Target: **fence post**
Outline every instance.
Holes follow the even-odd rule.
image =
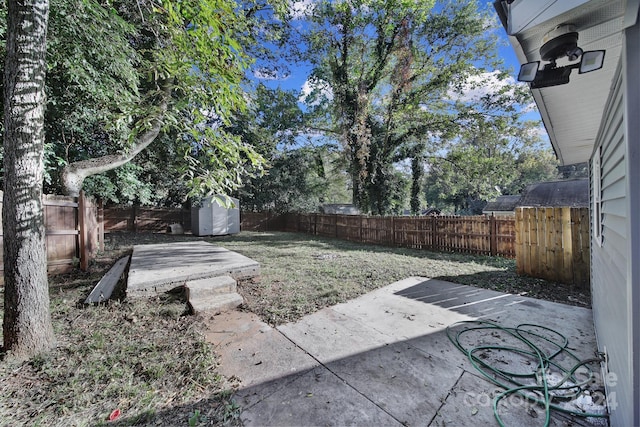
[[[395,246],[395,225],[394,216],[392,215],[390,219],[391,221],[391,235],[392,233],[391,240],[392,246]]]
[[[80,191],[78,198],[77,206],[78,228],[79,249],[80,267],[82,271],[88,271],[88,256],[87,239],[86,232],[87,234],[85,216],[86,215],[85,208],[85,200],[84,191]]]
[[[497,226],[496,219],[493,212],[489,218],[490,221],[489,225],[491,226],[489,227],[490,237],[490,252],[491,256],[496,256],[497,254]]]
[[[132,207],[131,215],[133,216],[131,218],[132,230],[130,231],[137,232],[137,217],[136,206],[135,203]]]
[[[98,229],[98,242],[100,251],[104,251],[104,236],[105,232],[104,221],[104,208],[103,201],[101,198],[98,203],[97,211]]]
[[[432,215],[431,220],[431,238],[432,236],[431,243],[431,250],[436,251],[438,250],[436,232],[437,234],[437,217]]]

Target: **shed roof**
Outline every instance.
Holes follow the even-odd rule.
[[[521,200],[517,204],[518,206],[535,207],[589,207],[589,179],[574,179],[569,180],[555,181],[532,184],[526,187],[522,194]]]
[[[320,213],[329,214],[352,215],[359,215],[360,213],[359,209],[355,205],[351,204],[322,204],[319,208]]]
[[[482,212],[512,212],[515,208],[521,198],[521,195],[501,195],[503,196],[498,196],[496,200],[488,202]]]

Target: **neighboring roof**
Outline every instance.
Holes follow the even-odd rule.
[[[526,187],[522,194],[521,200],[517,204],[518,206],[535,207],[589,207],[589,179],[575,179],[569,180],[546,182],[532,184]]]
[[[574,71],[571,75],[569,84],[531,90],[558,158],[562,164],[566,165],[588,161],[591,155],[622,49],[623,30],[636,23],[640,0],[551,0],[543,2],[516,0],[512,2],[496,0],[494,6],[500,17],[520,62],[525,63],[540,60],[539,50],[545,34],[562,24],[573,24],[579,34],[578,44],[584,51],[605,49],[604,67],[600,70],[583,74]],[[563,58],[558,60],[558,66],[566,65],[567,61]]]
[[[503,196],[498,196],[496,200],[488,202],[486,206],[484,207],[483,212],[513,212],[517,204],[521,200],[521,195],[501,195]]]

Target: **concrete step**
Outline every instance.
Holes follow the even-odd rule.
[[[216,277],[205,278],[186,282],[185,287],[187,300],[204,298],[216,295],[234,293],[237,291],[237,283],[231,276],[218,276]]]
[[[199,314],[203,312],[207,312],[214,313],[228,311],[235,309],[243,303],[243,299],[242,296],[236,293],[231,293],[227,294],[221,294],[208,296],[201,298],[189,299],[189,304],[191,307],[194,314]]]

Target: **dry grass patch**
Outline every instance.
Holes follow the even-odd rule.
[[[261,280],[240,283],[240,289],[247,302],[248,309],[258,314],[268,323],[277,324],[296,320],[321,308],[351,299],[370,291],[411,276],[419,276],[443,279],[448,281],[575,305],[589,306],[589,292],[556,283],[516,275],[515,260],[502,258],[368,245],[295,233],[272,232],[268,233],[243,233],[239,235],[213,239],[211,241],[261,262]]]
[[[232,386],[217,374],[216,356],[199,331],[201,324],[197,317],[186,315],[186,303],[181,294],[167,294],[151,299],[128,301],[114,301],[98,306],[85,306],[81,303],[109,265],[94,265],[92,274],[78,273],[50,278],[52,315],[58,346],[54,351],[22,363],[0,362],[0,426],[50,426],[149,425],[173,426],[239,424],[239,410],[230,399]],[[108,422],[108,416],[118,409],[121,415],[113,422]]]

